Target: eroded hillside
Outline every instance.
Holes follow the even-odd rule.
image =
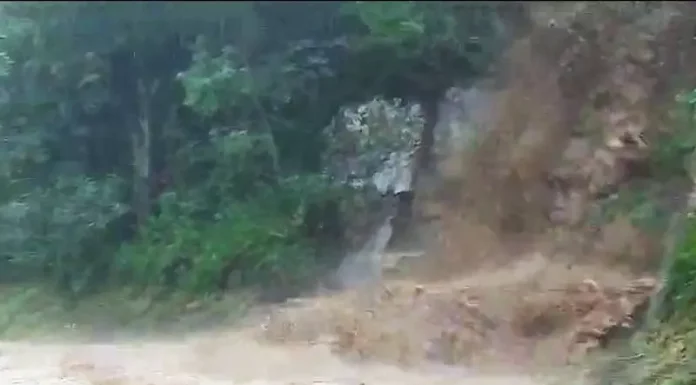
[[[605,346],[615,334],[630,330],[648,306],[648,299],[658,288],[665,227],[655,233],[637,226],[629,215],[620,214],[598,221],[593,215],[628,190],[647,189],[655,193],[648,198],[673,213],[679,210],[691,185],[682,178],[662,180],[650,159],[661,136],[672,129],[666,112],[680,86],[692,85],[696,72],[688,70],[696,51],[694,38],[696,7],[685,2],[610,3],[532,4],[534,19],[529,35],[519,39],[504,58],[498,80],[480,85],[492,93],[493,104],[475,144],[447,157],[439,165],[442,180],[437,191],[417,196],[416,209],[440,217],[442,232],[438,243],[424,257],[409,261],[408,273],[393,272],[383,284],[331,295],[294,300],[272,309],[267,319],[239,332],[219,332],[164,344],[114,344],[103,346],[8,346],[8,363],[21,383],[32,383],[20,368],[42,365],[57,368],[51,371],[29,371],[33,376],[77,378],[91,384],[180,383],[224,383],[232,377],[236,382],[275,383],[462,383],[510,383],[510,378],[465,377],[460,371],[448,372],[445,367],[523,371],[562,366],[583,357],[589,348]],[[416,371],[427,367],[438,375],[422,376]],[[531,378],[515,377],[517,383],[532,383]],[[385,363],[401,365],[404,369],[378,366]]]
[[[647,308],[649,298],[659,287],[659,275],[667,225],[653,231],[639,226],[628,213],[595,218],[609,204],[636,190],[650,192],[648,199],[666,213],[678,213],[690,188],[688,178],[664,176],[654,163],[655,146],[673,127],[667,113],[677,92],[694,78],[687,65],[696,51],[693,41],[695,7],[686,3],[633,3],[617,4],[576,3],[568,6],[542,4],[534,7],[535,25],[529,35],[517,41],[506,56],[500,81],[492,90],[494,103],[482,133],[472,149],[447,158],[440,166],[446,180],[438,197],[446,197],[442,205],[421,197],[420,208],[441,213],[443,232],[439,246],[424,259],[411,263],[409,276],[387,284],[376,293],[351,293],[279,311],[266,327],[272,341],[328,341],[339,352],[409,364],[429,360],[466,365],[511,364],[526,367],[552,362],[563,364],[583,356],[589,348],[607,345],[612,337],[629,331]]]

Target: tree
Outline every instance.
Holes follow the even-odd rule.
[[[324,130],[343,106],[381,96],[422,104],[427,122],[422,138],[422,164],[427,165],[437,114],[437,103],[447,88],[484,73],[504,40],[498,22],[499,5],[484,3],[357,2],[235,3],[202,3],[49,2],[43,3],[2,3],[0,11],[6,21],[0,32],[5,38],[0,41],[0,124],[7,139],[3,144],[2,194],[0,224],[16,230],[6,234],[7,265],[16,265],[20,260],[61,278],[63,288],[85,288],[104,281],[102,270],[115,269],[123,276],[152,275],[156,284],[183,259],[189,268],[187,288],[208,291],[220,286],[230,269],[259,272],[256,276],[290,277],[280,270],[313,263],[322,239],[320,232],[305,229],[341,222],[336,217],[352,211],[336,202],[351,202],[357,191],[321,175],[326,144]],[[66,234],[49,213],[65,209],[86,229]],[[44,251],[34,250],[25,231],[39,231],[20,226],[31,218],[41,218]],[[287,265],[280,254],[307,255],[303,262]],[[105,243],[98,258],[88,258],[97,243]],[[240,218],[267,224],[268,230],[240,222]],[[37,210],[13,210],[41,200]],[[50,251],[52,258],[21,258]],[[283,236],[266,238],[269,228]],[[234,232],[247,235],[240,237],[221,236]],[[62,248],[51,242],[66,241]]]

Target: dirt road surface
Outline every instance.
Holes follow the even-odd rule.
[[[446,365],[434,360],[413,361],[407,365],[373,356],[362,359],[336,351],[332,338],[332,319],[324,319],[311,313],[312,322],[297,318],[294,331],[301,332],[303,328],[311,328],[328,337],[314,340],[303,339],[304,335],[281,342],[267,338],[265,331],[271,321],[265,318],[266,311],[249,317],[240,327],[180,335],[170,338],[122,339],[105,343],[47,342],[0,342],[0,385],[188,385],[228,384],[263,385],[321,385],[410,385],[462,384],[467,385],[535,385],[548,383],[548,381],[527,375],[514,375],[518,372],[477,371],[466,365]],[[304,313],[306,303],[313,310],[322,309],[330,313],[334,311],[334,305],[361,313],[360,303],[346,302],[345,296],[351,297],[349,292],[340,295],[303,299],[300,305],[290,305],[287,309]],[[514,275],[524,282],[542,265],[525,264],[503,270],[500,276],[487,274],[466,281],[466,285],[477,285],[486,290],[497,291],[499,286],[482,284],[503,278],[509,283]],[[408,332],[417,338],[426,336],[426,330],[405,323]],[[364,343],[379,348],[384,341],[369,340]],[[391,320],[377,320],[384,325],[392,325]]]
[[[168,342],[149,342],[95,345],[38,344],[0,344],[0,383],[10,385],[147,385],[268,384],[338,384],[345,385],[372,384],[416,385],[437,384],[497,385],[511,384],[528,385],[541,383],[527,377],[473,375],[462,370],[442,367],[421,367],[407,370],[387,365],[348,363],[332,355],[325,346],[279,347],[264,346],[242,333],[237,333],[200,336]]]
[[[266,325],[272,338],[258,338],[259,323],[250,330],[218,331],[163,340],[122,341],[100,344],[0,343],[0,385],[135,385],[280,384],[403,385],[457,384],[480,385],[534,385],[554,383],[548,378],[475,371],[471,361],[477,358],[507,359],[526,367],[539,361],[547,365],[554,359],[564,364],[576,347],[595,346],[608,331],[638,319],[640,309],[660,284],[654,267],[662,256],[662,242],[639,231],[624,217],[597,228],[588,218],[604,190],[628,178],[621,156],[638,156],[645,152],[615,146],[615,139],[659,129],[661,124],[648,124],[656,99],[648,97],[669,86],[673,74],[680,72],[687,53],[694,54],[692,17],[678,18],[679,10],[691,15],[694,8],[664,5],[627,24],[614,8],[601,2],[582,2],[566,12],[565,18],[553,6],[541,5],[540,21],[537,29],[511,47],[507,89],[496,92],[495,115],[486,138],[471,156],[451,157],[455,166],[447,175],[462,175],[462,191],[452,191],[453,202],[467,202],[460,210],[444,205],[441,257],[436,265],[437,282],[412,279],[378,288],[377,298],[366,301],[346,292],[325,298],[309,298],[293,308],[284,310]],[[517,247],[521,242],[500,242],[509,233],[534,235],[533,247]],[[598,126],[597,132],[581,130],[585,138],[579,143],[574,127]],[[484,262],[505,267],[486,272],[472,268]],[[535,250],[539,256],[525,261],[522,250]],[[604,94],[612,103],[598,103]],[[607,136],[607,144],[593,139]],[[564,376],[563,384],[574,383]],[[462,218],[476,218],[479,224]],[[551,175],[558,183],[548,183]]]

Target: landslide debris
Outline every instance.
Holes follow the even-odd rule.
[[[688,191],[679,183],[664,182],[650,165],[656,141],[672,130],[664,110],[674,101],[674,73],[684,73],[683,84],[694,84],[696,72],[687,70],[696,55],[692,32],[696,29],[696,7],[686,2],[635,2],[615,3],[577,2],[567,6],[544,3],[530,5],[535,27],[511,47],[502,66],[491,115],[473,150],[454,155],[460,166],[453,181],[450,158],[444,203],[421,198],[416,204],[440,214],[443,230],[440,244],[416,265],[413,274],[399,281],[387,281],[380,289],[367,289],[316,299],[277,310],[263,327],[262,339],[277,343],[327,343],[338,353],[356,358],[385,360],[408,365],[425,360],[479,367],[491,364],[524,367],[551,363],[564,364],[581,358],[593,348],[607,346],[614,337],[630,331],[642,316],[652,295],[659,289],[658,270],[663,252],[662,233],[652,233],[636,225],[629,217],[620,215],[598,224],[590,218],[606,201],[631,188],[636,181],[661,191],[654,199],[659,206],[664,198],[670,211],[678,211]]]
[[[259,330],[259,339],[273,343],[294,344],[329,344],[338,355],[361,360],[375,360],[409,366],[432,362],[481,368],[490,366],[522,369],[551,363],[564,364],[591,348],[606,345],[606,336],[617,332],[616,328],[630,329],[658,285],[653,278],[631,279],[628,275],[606,272],[600,278],[595,266],[569,268],[565,265],[555,264],[537,255],[505,268],[479,272],[468,278],[428,284],[421,284],[404,280],[387,283],[377,291],[352,291],[335,296],[297,302],[275,310]],[[591,274],[595,279],[584,278]]]

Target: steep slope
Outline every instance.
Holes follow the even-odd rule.
[[[328,340],[341,353],[408,364],[432,361],[480,366],[506,364],[527,367],[554,362],[561,365],[584,355],[589,348],[606,345],[613,336],[629,330],[648,305],[648,299],[659,287],[658,271],[661,264],[666,226],[652,232],[638,225],[628,211],[598,220],[595,214],[606,214],[605,206],[636,190],[652,193],[646,200],[668,214],[680,211],[690,184],[682,178],[665,180],[651,158],[658,140],[672,129],[664,113],[675,95],[674,73],[683,73],[689,79],[688,58],[695,53],[692,41],[694,7],[688,3],[574,3],[569,6],[546,4],[532,5],[538,25],[510,49],[499,84],[489,89],[494,103],[474,146],[441,164],[447,179],[438,195],[444,203],[420,197],[420,210],[440,213],[443,231],[441,244],[426,257],[411,263],[405,282],[388,283],[376,292],[352,293],[278,311],[268,327],[268,336],[275,341]]]
[[[61,345],[7,344],[1,347],[5,365],[0,370],[0,382],[22,384],[204,384],[241,383],[494,384],[547,382],[521,373],[563,368],[591,348],[608,344],[613,336],[631,328],[658,287],[664,230],[655,234],[637,226],[630,216],[621,214],[599,222],[592,218],[608,201],[638,187],[658,190],[650,201],[663,202],[669,212],[677,212],[690,185],[659,179],[649,161],[658,137],[671,129],[663,112],[675,93],[674,74],[683,74],[678,84],[694,85],[696,73],[687,69],[696,54],[693,36],[696,7],[687,2],[578,3],[567,5],[531,4],[536,23],[529,35],[516,42],[505,59],[499,82],[479,85],[491,93],[493,105],[480,121],[484,126],[473,147],[463,147],[440,163],[444,179],[431,194],[420,194],[416,209],[441,218],[441,242],[422,258],[410,259],[408,274],[393,273],[384,283],[331,295],[295,300],[271,309],[266,320],[252,319],[250,328],[175,338],[171,341],[145,341],[100,345]],[[488,369],[498,376],[484,376]]]

